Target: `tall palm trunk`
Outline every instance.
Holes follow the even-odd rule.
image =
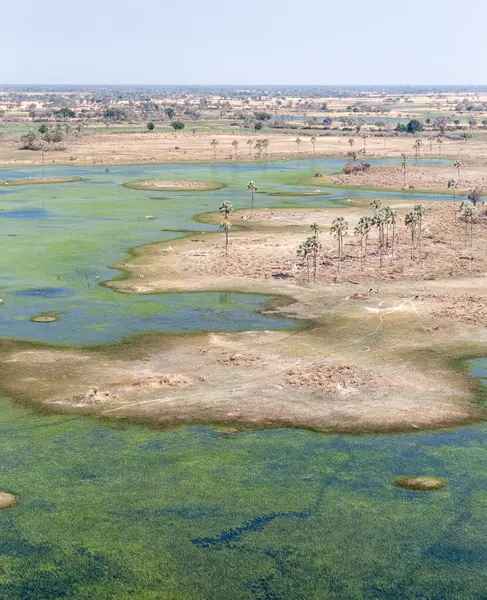
[[[421,251],[422,231],[422,218],[420,215],[418,222],[418,253],[420,259],[421,257]]]

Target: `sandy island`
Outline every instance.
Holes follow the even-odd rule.
[[[75,177],[53,178],[40,178],[28,177],[26,178],[0,181],[0,186],[20,186],[27,185],[48,184],[71,183],[79,181],[84,181],[87,179],[83,177]]]
[[[193,192],[198,191],[207,191],[220,189],[224,187],[224,184],[213,182],[200,181],[180,180],[150,180],[122,184],[126,187],[139,190],[162,191],[189,191]]]
[[[306,178],[299,183],[303,185],[322,187],[326,186],[386,190],[396,190],[416,192],[424,191],[453,195],[453,190],[447,186],[450,180],[456,180],[455,195],[467,195],[473,187],[486,188],[487,180],[484,164],[462,164],[459,173],[453,165],[453,160],[451,165],[424,165],[408,164],[406,180],[404,180],[403,166],[397,165],[372,165],[369,169],[351,174],[337,173],[330,175],[324,175],[318,172],[315,176]]]
[[[206,290],[231,290],[274,294],[284,299],[269,310],[308,322],[298,330],[207,334],[141,336],[136,343],[120,343],[96,349],[68,350],[31,343],[4,342],[0,363],[1,393],[55,410],[137,420],[163,425],[203,422],[244,427],[293,426],[340,432],[375,432],[444,427],[486,419],[487,412],[480,400],[482,384],[454,366],[457,359],[485,354],[486,322],[477,299],[486,292],[487,238],[483,221],[477,225],[473,248],[464,241],[464,225],[456,220],[453,203],[430,203],[425,220],[422,259],[411,260],[407,233],[402,226],[397,237],[394,260],[388,255],[380,269],[376,235],[372,233],[366,265],[360,270],[359,240],[351,234],[359,216],[372,210],[361,202],[348,208],[300,210],[258,210],[252,216],[242,210],[231,218],[241,229],[231,229],[229,253],[225,257],[223,233],[216,231],[138,248],[130,262],[116,266],[131,275],[126,280],[109,282],[108,286],[130,293]],[[296,248],[315,220],[324,228],[316,282],[307,282],[307,270],[296,261]],[[341,214],[350,222],[344,258],[338,270],[335,241],[328,229],[332,219]],[[413,205],[403,200],[395,203],[401,218]],[[205,215],[206,220],[218,219],[218,215]],[[451,300],[461,296],[463,305]]]

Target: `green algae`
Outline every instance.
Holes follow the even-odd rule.
[[[10,600],[21,598],[137,598],[141,600],[215,598],[245,600],[256,598],[310,599],[337,598],[347,600],[398,597],[432,597],[438,589],[451,600],[482,597],[487,591],[483,554],[487,508],[484,427],[412,436],[330,436],[290,430],[241,431],[236,435],[221,435],[206,427],[159,431],[123,423],[113,425],[84,418],[53,415],[34,418],[31,411],[1,400],[0,477],[3,489],[13,490],[23,498],[14,510],[0,514],[0,548],[1,556],[0,597]],[[400,470],[428,472],[432,467],[451,482],[440,494],[409,496],[389,483]]]

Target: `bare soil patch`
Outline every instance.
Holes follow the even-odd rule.
[[[7,509],[11,508],[16,505],[19,501],[18,497],[12,494],[5,492],[0,492],[0,509]]]
[[[292,387],[314,387],[336,392],[342,395],[346,395],[356,393],[359,388],[371,384],[372,375],[370,371],[366,371],[358,368],[354,365],[331,363],[333,364],[321,363],[315,363],[304,368],[300,367],[290,369],[287,373],[285,385]]]

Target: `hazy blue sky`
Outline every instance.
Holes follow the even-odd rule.
[[[487,84],[485,59],[487,54],[487,0],[408,0],[402,3],[385,0],[244,0],[83,0],[76,2],[61,0],[17,0],[3,3],[2,16],[0,83],[55,83],[252,84],[378,84],[406,83],[429,84]]]

